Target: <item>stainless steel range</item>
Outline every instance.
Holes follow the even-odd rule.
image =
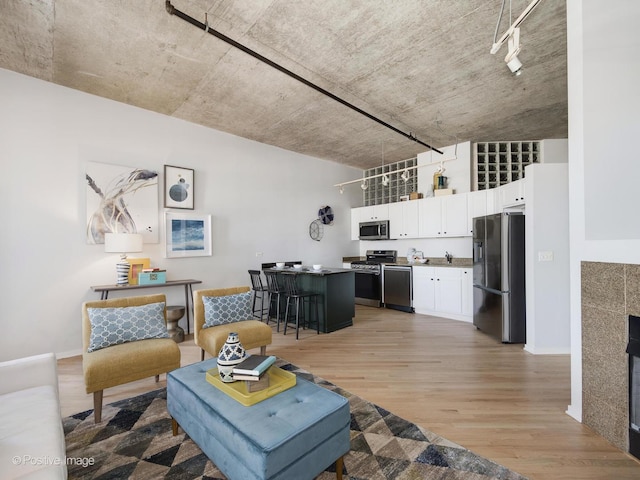
[[[357,304],[378,307],[382,307],[383,297],[382,299],[383,287],[382,266],[387,263],[396,263],[397,259],[397,251],[391,250],[368,250],[366,253],[366,260],[355,261],[351,263],[351,269],[356,270],[355,281],[355,303]]]

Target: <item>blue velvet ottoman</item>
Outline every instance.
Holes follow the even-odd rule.
[[[342,479],[343,455],[350,450],[350,411],[347,399],[333,392],[300,378],[295,386],[270,398],[251,406],[244,406],[206,381],[207,370],[217,367],[215,358],[171,371],[167,375],[167,408],[173,420],[174,436],[179,424],[183,429],[220,470],[231,480],[268,479],[313,479],[335,461],[337,478]]]

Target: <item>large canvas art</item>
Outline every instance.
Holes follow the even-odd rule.
[[[104,233],[142,233],[144,243],[159,243],[158,184],[158,173],[154,171],[145,169],[92,162],[87,162],[86,177],[87,227],[86,232],[87,244],[104,244]]]

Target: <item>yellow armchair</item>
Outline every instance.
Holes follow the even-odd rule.
[[[94,418],[96,423],[101,422],[103,391],[107,388],[154,376],[159,380],[159,375],[180,367],[180,350],[176,343],[170,338],[155,338],[128,342],[88,352],[91,335],[91,325],[88,308],[109,308],[138,306],[161,302],[165,302],[164,316],[166,325],[166,297],[162,294],[110,299],[85,302],[82,306],[83,366],[86,393],[93,393],[94,401]]]
[[[266,354],[266,346],[272,343],[272,328],[261,321],[249,319],[240,319],[236,322],[204,328],[205,316],[203,297],[231,295],[251,291],[249,286],[227,288],[197,290],[193,292],[194,316],[194,343],[201,348],[201,360],[204,360],[205,351],[215,358],[226,341],[230,332],[238,332],[240,341],[245,349],[248,350],[259,347],[262,355]]]

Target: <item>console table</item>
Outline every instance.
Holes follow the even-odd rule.
[[[187,334],[189,334],[190,316],[193,306],[193,294],[192,285],[203,283],[199,280],[188,279],[184,280],[170,280],[163,284],[141,285],[127,285],[119,286],[114,284],[110,285],[90,286],[93,291],[101,293],[101,300],[107,299],[110,291],[116,291],[131,290],[149,288],[162,288],[176,286],[185,286],[185,304],[187,323]],[[191,309],[189,306],[191,300]]]

